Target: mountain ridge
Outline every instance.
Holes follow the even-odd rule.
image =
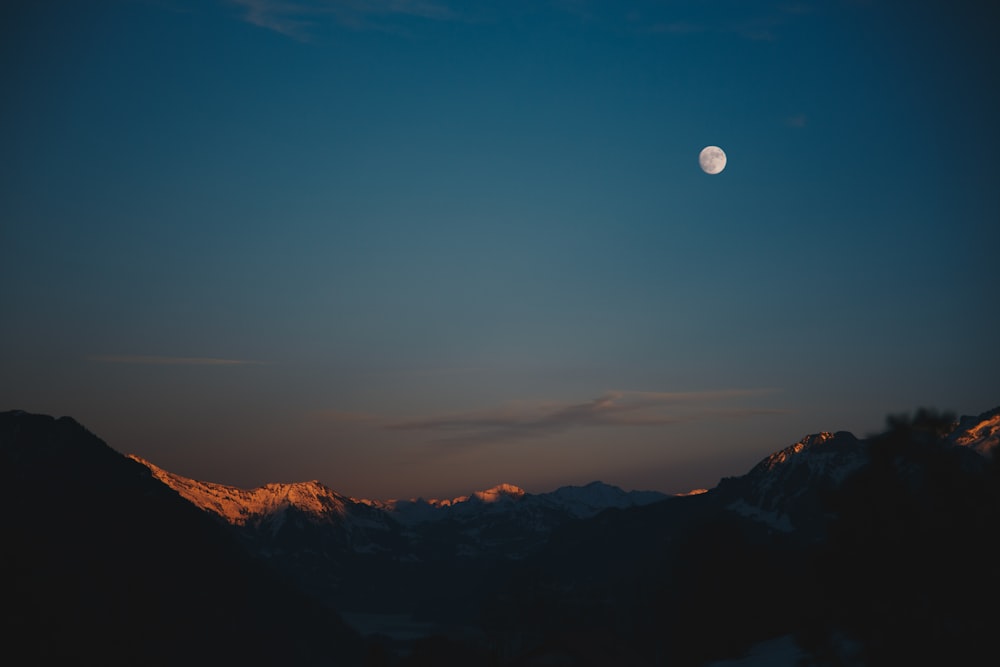
[[[129,458],[149,468],[154,476],[196,506],[219,516],[235,526],[242,526],[292,508],[335,524],[334,517],[347,520],[353,509],[364,507],[383,511],[404,523],[422,522],[442,518],[457,510],[470,510],[474,507],[536,500],[554,508],[563,507],[579,519],[612,507],[619,508],[642,505],[672,497],[661,492],[640,490],[627,491],[600,481],[594,481],[582,486],[568,485],[546,493],[532,494],[513,484],[501,483],[489,488],[449,499],[423,498],[380,500],[350,497],[339,493],[317,480],[287,483],[269,483],[248,489],[212,482],[197,480],[170,472],[135,454],[128,454]]]
[[[1000,416],[998,409],[946,425],[936,414],[892,420],[887,433],[860,439],[847,431],[814,433],[766,456],[741,476],[725,478],[701,494],[641,498],[600,481],[533,495],[510,483],[447,500],[374,501],[349,498],[314,480],[244,489],[183,478],[136,457],[121,456],[72,419],[0,412],[0,451],[9,465],[0,470],[17,483],[5,489],[29,550],[32,526],[58,525],[68,505],[76,511],[69,517],[72,539],[52,542],[60,550],[85,540],[107,540],[116,552],[130,547],[130,528],[92,535],[90,525],[102,512],[80,511],[91,497],[144,523],[157,523],[132,496],[102,482],[108,470],[126,467],[130,476],[146,480],[142,488],[174,506],[183,505],[190,524],[221,529],[257,561],[331,611],[404,615],[438,629],[454,625],[490,633],[489,642],[510,657],[577,626],[612,642],[626,636],[622,656],[669,650],[699,666],[709,657],[735,657],[755,642],[810,626],[795,609],[813,599],[837,599],[836,615],[821,605],[809,612],[822,622],[864,633],[867,626],[851,622],[858,601],[907,558],[893,557],[860,588],[839,564],[863,567],[869,541],[891,542],[915,515],[927,534],[965,541],[968,552],[992,553],[982,526],[996,526],[990,479],[1000,479],[993,458]],[[901,587],[930,572],[921,531],[906,532],[906,551],[926,555],[895,577]],[[104,447],[53,447],[40,435],[29,449],[17,449],[18,429],[72,432],[74,443]],[[870,533],[871,507],[906,508]],[[188,537],[167,540],[165,553],[187,556]],[[637,626],[602,625],[598,619],[622,616],[640,620]],[[733,634],[723,642],[706,632],[710,620]],[[73,572],[83,578],[103,567],[88,560]],[[142,568],[155,573],[163,557],[154,550]],[[950,518],[944,522],[922,508],[930,501]],[[27,490],[50,489],[36,508]],[[33,551],[13,562],[14,570],[36,560]],[[22,586],[16,596],[30,600],[34,593]],[[825,582],[832,570],[841,578],[835,585]],[[670,643],[659,638],[670,627]],[[768,613],[756,608],[765,599]]]
[[[269,525],[273,533],[279,530],[288,511],[293,510],[321,524],[385,529],[392,522],[404,527],[448,519],[469,519],[475,516],[529,507],[565,513],[575,519],[587,519],[605,510],[637,507],[666,499],[688,495],[624,489],[597,480],[583,485],[567,485],[545,493],[529,493],[519,486],[503,482],[492,487],[452,498],[370,499],[343,495],[317,480],[287,483],[269,483],[249,489],[197,480],[171,473],[132,453],[128,457],[150,469],[154,476],[197,507],[215,514],[234,526]],[[742,476],[721,479],[713,489],[743,487],[738,496],[729,503],[730,510],[788,532],[793,526],[792,514],[804,514],[794,503],[808,489],[835,487],[866,462],[865,441],[846,431],[821,431],[804,436],[800,440],[765,457]],[[976,416],[963,416],[955,421],[947,441],[989,458],[1000,440],[1000,407]],[[785,492],[788,488],[797,489],[791,496]]]
[[[5,572],[15,573],[5,591],[5,600],[16,612],[1,632],[7,649],[32,664],[271,665],[275,664],[328,665],[330,651],[338,652],[346,666],[362,663],[363,640],[330,609],[324,607],[250,555],[228,529],[199,510],[153,476],[149,469],[117,452],[74,419],[13,411],[0,413],[0,498],[6,514],[0,564]]]

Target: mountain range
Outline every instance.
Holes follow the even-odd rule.
[[[372,500],[347,497],[315,481],[242,489],[178,476],[138,457],[121,455],[73,420],[13,411],[0,414],[3,502],[9,518],[1,565],[12,574],[8,600],[20,613],[4,632],[7,645],[43,659],[111,664],[290,664],[703,665],[764,650],[781,651],[787,660],[827,664],[881,664],[905,654],[907,633],[923,631],[918,657],[970,655],[995,622],[967,614],[966,607],[981,594],[1000,591],[993,566],[971,591],[945,587],[938,572],[962,565],[956,547],[981,562],[999,554],[993,545],[1000,522],[1000,473],[992,455],[1000,440],[1000,408],[957,420],[925,411],[891,421],[885,433],[862,439],[845,432],[813,434],[767,457],[743,476],[722,479],[714,489],[682,496],[624,490],[599,482],[534,495],[508,483],[453,499]],[[882,561],[882,552],[897,554],[898,561]]]
[[[198,508],[217,516],[234,527],[262,539],[280,542],[283,532],[306,523],[325,531],[339,533],[338,542],[355,552],[368,553],[398,549],[405,543],[411,551],[392,554],[397,560],[418,559],[420,544],[443,523],[456,529],[450,543],[458,554],[474,556],[499,550],[511,558],[520,555],[509,534],[493,535],[501,526],[512,523],[526,536],[543,537],[568,520],[589,518],[607,509],[636,507],[667,499],[668,495],[654,491],[629,491],[597,481],[584,486],[566,486],[549,493],[529,494],[519,487],[505,483],[464,496],[448,499],[372,500],[344,496],[317,481],[283,484],[274,483],[247,490],[229,486],[193,480],[168,472],[137,456],[129,455],[131,459],[147,467],[155,477]]]

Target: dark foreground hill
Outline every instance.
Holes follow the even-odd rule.
[[[4,600],[16,615],[4,628],[5,649],[29,654],[32,662],[98,664],[227,664],[447,666],[455,665],[702,666],[776,646],[783,657],[774,667],[801,665],[994,664],[1000,576],[1000,410],[959,421],[929,412],[890,420],[886,433],[861,440],[846,432],[814,434],[769,456],[743,476],[725,479],[707,493],[640,504],[617,502],[604,512],[564,512],[584,496],[618,497],[599,485],[571,491],[574,501],[502,490],[480,501],[411,515],[342,496],[315,483],[243,491],[179,478],[116,453],[74,421],[15,412],[0,414],[0,495],[7,518],[0,562],[7,576]],[[365,647],[332,609],[418,617],[427,627],[424,638],[367,637]],[[222,503],[243,523],[208,509]],[[462,633],[445,632],[459,620]]]
[[[3,602],[7,612],[2,634],[4,653],[21,657],[25,664],[175,665],[353,665],[362,662],[361,640],[333,613],[285,584],[272,572],[248,556],[226,528],[153,478],[148,469],[114,451],[74,420],[14,412],[0,413],[0,505],[5,509],[0,564],[4,577]]]
[[[771,665],[984,665],[997,663],[995,600],[1000,598],[1000,461],[981,445],[995,442],[1000,410],[970,421],[964,432],[957,431],[954,420],[923,411],[912,418],[891,418],[887,432],[861,441],[846,433],[817,434],[771,456],[743,477],[727,479],[705,495],[670,500],[624,512],[608,512],[587,523],[568,527],[496,591],[488,606],[491,631],[516,654],[531,646],[538,656],[569,665],[646,665],[699,666],[739,657],[763,642],[781,639],[798,647],[798,657]]]

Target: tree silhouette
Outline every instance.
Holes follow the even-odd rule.
[[[960,447],[949,446],[945,438],[954,426],[953,416],[920,409],[913,417],[890,416],[886,433],[870,439],[870,464],[854,475],[832,499],[831,507],[836,517],[830,527],[830,544],[820,563],[828,575],[825,591],[828,627],[840,629],[861,644],[866,665],[918,663],[973,664],[989,647],[994,612],[984,612],[1000,592],[995,564],[1000,553],[1000,490],[998,465]]]

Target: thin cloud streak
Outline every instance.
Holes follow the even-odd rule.
[[[398,20],[404,18],[417,18],[431,21],[492,22],[515,16],[525,17],[533,5],[529,3],[523,5],[502,3],[498,6],[487,6],[483,3],[459,3],[452,0],[227,0],[242,11],[243,21],[303,42],[311,41],[313,32],[330,23],[354,30],[396,31],[399,27]],[[798,4],[772,8],[764,15],[748,9],[744,18],[707,19],[699,11],[695,19],[688,18],[692,10],[690,6],[658,6],[638,5],[623,9],[620,3],[597,3],[556,0],[550,8],[588,24],[597,23],[619,24],[622,20],[629,29],[641,33],[680,36],[702,33],[730,33],[753,41],[770,41],[776,38],[775,30],[784,26],[789,20],[811,13],[811,6]]]
[[[323,21],[331,20],[340,25],[354,29],[380,28],[380,22],[395,17],[411,17],[442,21],[456,19],[457,15],[448,7],[443,4],[427,0],[302,0],[296,3],[283,0],[230,0],[230,3],[244,9],[243,21],[273,31],[299,41],[309,41],[312,30],[318,28]]]
[[[753,389],[704,392],[661,392],[611,391],[584,403],[569,403],[519,404],[497,409],[394,423],[385,427],[392,430],[423,431],[454,434],[438,442],[475,444],[505,440],[544,437],[576,428],[609,427],[642,427],[661,426],[713,418],[735,418],[766,414],[779,414],[786,411],[775,409],[708,407],[722,401],[770,394],[772,390]]]
[[[316,419],[326,422],[336,424],[361,424],[379,422],[382,418],[372,413],[344,411],[333,409],[322,409],[311,412],[310,416]]]
[[[666,23],[655,23],[648,26],[645,31],[652,34],[665,34],[680,35],[700,33],[707,31],[704,26],[681,21]]]
[[[138,355],[93,355],[86,357],[87,361],[102,363],[146,365],[191,366],[232,366],[255,365],[266,365],[266,362],[247,360],[197,357],[181,357]]]
[[[785,119],[785,123],[790,127],[797,128],[804,128],[807,124],[807,119],[806,115],[802,113],[790,116]]]
[[[308,30],[315,26],[315,21],[302,18],[303,14],[313,14],[302,5],[274,0],[231,0],[232,3],[241,7],[245,10],[243,20],[253,25],[273,31],[299,41],[308,41]]]
[[[804,20],[808,19],[825,10],[807,2],[791,2],[783,5],[759,6],[751,4],[733,6],[733,12],[715,13],[708,16],[698,10],[698,3],[672,3],[660,5],[648,5],[643,9],[648,13],[643,16],[637,9],[629,14],[629,21],[635,26],[645,26],[645,32],[679,36],[697,33],[731,34],[750,41],[770,42],[779,39],[781,35],[794,29]],[[693,21],[684,18],[685,10],[689,10],[695,8]]]

